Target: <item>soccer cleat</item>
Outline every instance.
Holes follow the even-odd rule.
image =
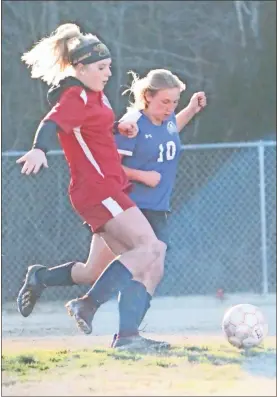
[[[44,269],[48,269],[44,266],[40,265],[33,265],[28,267],[27,273],[25,279],[23,287],[19,291],[17,299],[17,304],[18,310],[22,316],[27,317],[31,314],[36,303],[46,286],[39,282],[37,278],[37,271]]]
[[[158,341],[142,337],[141,335],[137,335],[128,337],[118,337],[115,333],[113,342],[111,346],[113,348],[115,348],[122,351],[122,350],[129,351],[138,351],[151,352],[149,351],[157,352],[165,350],[170,348],[170,344],[167,342]]]
[[[86,296],[71,300],[65,306],[67,309],[69,315],[75,318],[76,323],[77,321],[77,326],[83,333],[88,334],[92,333],[92,322],[95,314],[98,308],[97,306],[93,306],[93,304],[90,299]]]

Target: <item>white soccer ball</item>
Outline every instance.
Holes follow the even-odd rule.
[[[230,308],[225,314],[222,323],[222,329],[229,343],[238,348],[245,348],[245,349],[257,346],[263,341],[266,336],[268,332],[268,325],[265,318],[263,314],[259,308],[250,304],[240,304]]]

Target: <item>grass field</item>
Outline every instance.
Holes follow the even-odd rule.
[[[90,396],[94,395],[119,396],[164,396],[168,395],[191,396],[276,396],[276,330],[273,325],[276,320],[274,301],[260,302],[260,306],[269,319],[271,333],[266,339],[264,345],[247,353],[238,350],[229,345],[223,337],[220,328],[220,320],[227,307],[237,302],[233,299],[222,304],[206,299],[205,309],[195,301],[174,299],[156,300],[147,317],[147,331],[146,336],[171,342],[173,347],[162,354],[141,354],[117,352],[107,347],[111,339],[110,335],[116,327],[116,302],[111,302],[96,318],[94,336],[84,336],[78,333],[72,320],[68,318],[62,306],[40,304],[30,318],[24,319],[15,312],[14,307],[7,307],[3,316],[2,362],[2,396]],[[254,299],[241,300],[238,296],[238,300],[255,304]],[[168,313],[168,322],[164,320]]]

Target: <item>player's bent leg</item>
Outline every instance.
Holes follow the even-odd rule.
[[[74,283],[79,284],[93,284],[98,278],[111,261],[112,262],[119,253],[114,253],[108,246],[103,239],[99,233],[94,233],[92,238],[89,255],[86,263],[76,263],[71,272],[71,276]]]
[[[113,241],[111,247],[106,243],[102,233],[98,233],[94,235],[94,239],[92,243],[90,253],[87,262],[89,268],[93,275],[92,277],[93,281],[99,278],[102,273],[112,260],[119,256],[123,252],[128,249],[117,241]],[[90,334],[92,331],[92,321],[97,310],[99,306],[97,305],[92,305],[85,299],[74,299],[65,304],[69,315],[75,318],[75,320],[79,329],[86,334]]]
[[[133,278],[141,280],[142,276],[146,274],[159,257],[163,257],[164,253],[164,244],[158,240],[151,226],[148,221],[142,213],[137,207],[132,207],[121,213],[106,223],[103,228],[106,236],[113,240],[126,245],[129,249],[121,255],[120,259],[123,265],[133,274]]]
[[[152,271],[148,272],[142,283],[146,288],[144,292],[140,289],[140,284],[133,280],[132,286],[130,283],[130,288],[126,288],[119,293],[119,331],[114,335],[111,347],[129,348],[131,349],[137,345],[142,347],[140,348],[149,347],[152,342],[154,349],[168,347],[167,343],[148,340],[145,341],[141,339],[133,338],[128,336],[128,324],[133,311],[136,318],[136,323],[138,330],[146,314],[150,307],[150,303],[155,290],[163,275],[164,266],[162,256],[160,259],[151,269]],[[139,292],[141,295],[140,299],[142,303],[141,309],[139,312],[134,310],[137,303],[136,299],[139,298]],[[166,252],[166,246],[164,243],[164,252]],[[126,330],[127,332],[127,338],[126,335]]]
[[[112,260],[126,250],[126,247],[115,241],[111,244],[112,250],[106,243],[101,233],[93,235],[91,247],[88,259],[86,263],[87,270],[91,273],[90,278],[92,285],[96,279],[97,280],[104,270]],[[70,316],[74,317],[79,329],[86,334],[90,334],[92,331],[92,321],[95,313],[98,307],[93,305],[92,311],[90,306],[86,300],[72,300],[66,304],[66,307]],[[75,277],[72,273],[72,277],[76,281],[77,277],[82,273],[76,269]],[[83,274],[80,276],[83,277]]]
[[[158,268],[155,272],[153,278],[153,273],[152,269],[146,274],[145,278],[144,283],[147,287],[148,294],[144,312],[141,317],[140,324],[143,320],[148,310],[149,310],[151,301],[154,294],[155,290],[163,277],[164,271],[164,265],[166,253],[168,249],[169,239],[168,216],[167,212],[163,211],[141,210],[149,222],[155,233],[158,239],[164,243],[164,258],[157,264]]]
[[[162,244],[157,239],[148,221],[141,212],[125,194],[121,193],[115,198],[110,198],[98,206],[89,208],[83,216],[86,222],[90,224],[94,230],[99,231],[101,225],[103,232],[119,243],[126,246],[130,249],[123,253],[120,257],[115,259],[104,271],[92,287],[84,297],[68,302],[66,306],[69,313],[74,316],[78,326],[83,332],[87,333],[91,332],[92,328],[90,319],[93,317],[99,306],[108,301],[116,292],[121,291],[132,283],[134,279],[139,278],[148,271],[152,264],[162,253],[163,249]],[[140,318],[141,314],[145,306],[145,301],[140,301],[135,307]],[[84,315],[84,304],[83,300],[90,303],[86,307],[91,307],[91,316]],[[132,318],[133,324],[129,327],[137,333],[137,317],[133,316]],[[146,292],[145,286],[141,284],[141,288]]]
[[[18,294],[17,300],[17,304],[18,310],[24,317],[28,317],[32,312],[37,301],[40,297],[43,291],[46,287],[53,286],[70,286],[75,285],[71,277],[71,271],[76,262],[69,262],[64,264],[50,268],[40,265],[33,265],[28,267],[24,282],[24,283]]]
[[[151,229],[151,235],[149,232],[149,237],[148,242],[152,239],[152,245],[143,246],[142,251],[145,256],[149,252],[156,252],[160,253],[154,259],[149,267],[145,272],[138,275],[133,279],[132,288],[128,289],[126,288],[120,292],[119,304],[126,305],[131,305],[132,299],[132,295],[137,294],[137,295],[142,294],[142,286],[140,287],[141,283],[144,287],[144,297],[145,303],[143,306],[141,314],[139,318],[138,325],[140,325],[143,318],[146,312],[150,306],[150,302],[156,288],[163,276],[164,268],[164,262],[166,251],[167,246],[163,241],[159,241],[156,237],[153,240],[153,232]],[[108,245],[112,248],[113,241],[107,232],[104,237]],[[129,251],[128,254],[130,254],[135,251]],[[136,259],[139,258],[136,251]],[[149,222],[146,227],[150,227]],[[135,241],[130,244],[134,245]],[[139,225],[136,221],[135,225]],[[120,257],[123,258],[124,254]]]
[[[39,265],[29,266],[25,278],[24,285],[20,290],[17,299],[17,304],[18,310],[24,317],[28,317],[32,312],[38,300],[46,287],[55,286],[71,286],[77,284],[92,284],[98,278],[105,268],[115,257],[119,253],[115,254],[111,251],[104,241],[99,235],[95,234],[92,239],[91,247],[88,259],[86,263],[76,262],[71,262],[53,267],[49,268]]]
[[[154,294],[155,290],[163,277],[164,269],[164,261],[167,249],[169,232],[168,232],[167,213],[162,211],[142,210],[142,212],[149,222],[155,233],[158,239],[164,243],[164,258],[161,257],[143,278],[142,282],[146,286],[147,292],[145,299],[145,304],[144,309],[138,322],[138,327],[140,326],[146,314],[150,307],[151,301]],[[120,292],[119,297],[119,308],[120,312],[125,313],[129,310],[136,287],[135,283],[132,291],[127,288]],[[122,317],[122,321],[120,321],[119,333],[115,334],[114,335],[111,347],[124,346],[131,346],[129,338],[122,337],[118,339],[118,335],[120,335],[120,329],[125,329],[123,321],[124,319],[123,313],[120,317]],[[135,339],[133,343],[137,343]]]
[[[159,257],[157,259],[152,265],[148,272],[144,275],[144,279],[143,281],[146,286],[147,286],[147,290],[151,296],[153,296],[156,289],[163,277],[164,273],[164,265],[167,247],[163,242],[160,242],[160,247],[162,247]]]
[[[149,232],[148,244],[152,240],[152,244],[144,245],[142,251],[144,255],[158,251],[160,253],[153,260],[146,272],[136,276],[129,285],[120,291],[119,302],[119,329],[118,333],[114,335],[114,339],[112,343],[112,347],[119,348],[126,348],[130,349],[137,348],[150,348],[150,346],[158,348],[168,347],[168,343],[155,341],[141,337],[137,331],[145,314],[149,308],[152,296],[149,291],[153,293],[157,285],[160,281],[163,275],[165,253],[166,251],[166,244],[157,240],[157,238],[153,238],[153,233],[151,229],[151,236]],[[113,240],[111,240],[109,234],[105,233],[105,239],[109,246],[112,247]],[[143,243],[143,239],[138,238],[138,245]],[[130,245],[134,246],[137,242],[133,241]],[[136,221],[133,225],[139,225]],[[132,251],[127,252],[131,253]]]

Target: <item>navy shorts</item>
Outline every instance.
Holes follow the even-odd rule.
[[[169,239],[168,215],[168,212],[164,211],[159,211],[144,209],[140,209],[141,211],[147,219],[155,233],[158,239],[166,244],[168,249],[170,248]],[[85,222],[84,223],[85,227],[86,226],[91,230],[90,226]]]
[[[169,247],[169,237],[168,218],[168,213],[165,211],[158,211],[145,209],[141,209],[142,212],[152,227],[158,239],[163,242]]]

